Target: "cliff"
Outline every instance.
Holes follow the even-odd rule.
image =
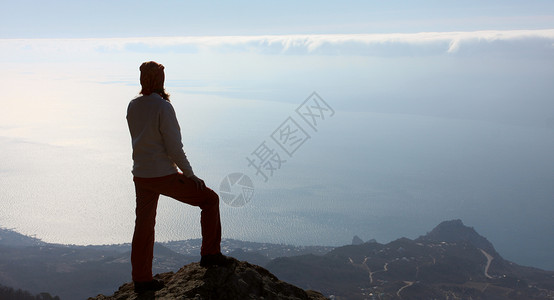
[[[159,299],[193,299],[197,300],[238,299],[255,299],[320,300],[327,299],[320,293],[309,290],[304,290],[282,281],[262,267],[245,262],[235,260],[229,267],[222,267],[203,268],[197,263],[188,264],[175,273],[171,272],[156,275],[155,278],[164,281],[166,286],[161,290],[154,293],[138,295],[133,291],[133,283],[123,284],[112,296],[99,295],[88,300]]]

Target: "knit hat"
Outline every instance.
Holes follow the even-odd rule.
[[[141,72],[140,77],[140,82],[142,87],[141,94],[145,95],[149,95],[154,92],[161,93],[164,91],[164,82],[165,78],[164,71],[164,65],[160,64],[153,61],[149,61],[143,63],[139,68]]]

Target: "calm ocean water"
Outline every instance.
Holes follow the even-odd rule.
[[[218,193],[224,176],[236,172],[243,173],[252,180],[253,196],[245,206],[236,207],[221,203],[224,237],[253,241],[310,245],[340,245],[349,243],[354,235],[384,242],[403,236],[414,238],[430,230],[442,220],[459,218],[495,243],[502,253],[510,253],[510,234],[514,232],[527,236],[529,241],[550,234],[553,189],[548,183],[552,176],[553,164],[549,149],[554,149],[554,136],[551,130],[484,122],[409,115],[356,112],[335,109],[335,114],[319,124],[317,130],[309,131],[310,138],[290,156],[275,144],[272,135],[291,116],[298,119],[295,110],[307,95],[300,95],[298,103],[257,102],[211,96],[175,94],[173,102],[181,123],[185,148],[195,170]],[[0,176],[2,183],[0,225],[52,242],[72,244],[104,244],[130,242],[134,219],[134,194],[130,171],[130,143],[124,117],[128,98],[100,98],[83,96],[77,104],[51,98],[59,104],[26,113],[38,115],[27,122],[17,123],[17,115],[11,117],[15,125],[10,128],[8,120],[2,123],[0,141],[2,152]],[[157,240],[163,241],[200,237],[199,210],[163,197],[159,205],[157,221]],[[283,162],[266,181],[248,161],[263,142],[281,155]],[[330,107],[339,100],[326,98]],[[22,116],[27,108],[20,108]]]
[[[221,201],[224,238],[304,245],[341,245],[350,243],[354,235],[384,243],[403,236],[413,238],[426,233],[443,220],[460,219],[493,242],[502,255],[517,262],[554,269],[552,255],[554,251],[553,229],[554,133],[547,102],[537,90],[549,95],[551,71],[541,60],[523,61],[502,58],[433,55],[385,57],[301,53],[282,55],[276,53],[222,52],[181,53],[168,51],[157,56],[166,65],[168,89],[181,124],[185,149],[196,173],[225,200],[230,195],[247,194],[249,202],[236,208]],[[78,244],[130,243],[134,224],[134,193],[131,174],[131,146],[125,118],[127,103],[138,94],[138,62],[152,59],[152,54],[122,49],[95,48],[95,43],[116,43],[112,41],[63,41],[65,48],[46,40],[36,42],[35,48],[21,48],[22,41],[4,42],[14,62],[1,62],[4,72],[0,77],[5,92],[0,100],[0,225],[53,243]],[[199,210],[163,197],[158,206],[157,241],[179,240],[200,237]],[[226,187],[222,184],[229,174],[244,174],[251,182]],[[315,90],[326,103],[304,102]],[[304,108],[321,115],[315,118],[297,113]],[[251,161],[265,160],[263,175]],[[67,51],[68,57],[61,57],[58,51]]]

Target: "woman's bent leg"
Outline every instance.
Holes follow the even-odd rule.
[[[198,188],[192,180],[181,174],[175,174],[159,192],[164,195],[171,197],[181,202],[200,207],[201,209],[201,224],[202,242],[201,255],[216,254],[220,253],[221,235],[221,228],[219,204],[219,197],[214,191],[207,187],[202,190]]]

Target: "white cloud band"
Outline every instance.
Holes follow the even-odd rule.
[[[15,52],[38,51],[45,53],[64,53],[147,52],[194,52],[203,51],[226,52],[252,52],[268,54],[374,55],[379,56],[424,54],[431,55],[460,52],[466,47],[479,46],[481,50],[494,49],[527,49],[531,48],[550,54],[554,53],[554,29],[539,30],[483,31],[463,32],[434,32],[379,34],[336,34],[314,35],[270,35],[248,36],[201,36],[167,37],[112,38],[100,39],[0,39],[0,48],[4,55]]]

